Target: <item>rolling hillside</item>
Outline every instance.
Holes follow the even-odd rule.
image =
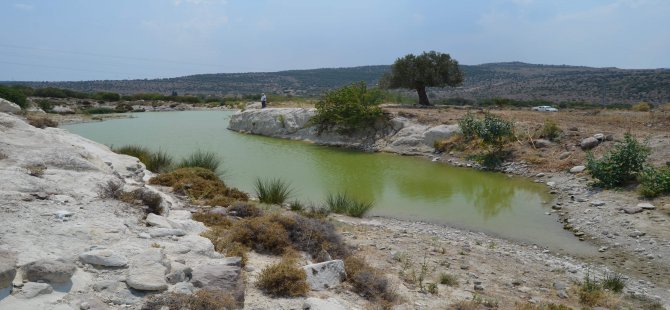
[[[465,80],[463,86],[450,89],[433,88],[428,91],[431,98],[447,98],[460,97],[470,99],[500,97],[515,99],[542,99],[554,101],[583,101],[608,104],[613,103],[635,103],[641,101],[656,103],[670,102],[670,69],[632,69],[598,68],[571,66],[540,65],[512,62],[475,65],[463,65]],[[381,65],[347,68],[336,68],[256,73],[229,73],[196,75],[165,79],[139,80],[108,80],[73,82],[10,82],[14,84],[22,84],[34,87],[56,87],[88,92],[106,91],[127,94],[143,92],[154,92],[168,94],[174,90],[181,94],[199,94],[224,95],[269,93],[288,94],[303,96],[317,96],[325,91],[356,81],[365,81],[370,85],[375,85],[380,76],[389,70],[390,66]]]

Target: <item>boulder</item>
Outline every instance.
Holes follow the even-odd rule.
[[[604,141],[605,139],[605,135],[601,133],[597,133],[599,134],[594,134],[593,137],[594,138],[598,140],[599,141]]]
[[[175,286],[170,287],[169,292],[175,293],[186,294],[193,294],[195,290],[195,288],[192,283],[186,282],[180,282],[173,285]]]
[[[240,303],[244,303],[244,283],[241,274],[241,267],[237,265],[237,261],[226,261],[224,260],[220,262],[201,265],[193,268],[191,283],[197,288],[216,290],[221,290],[229,293]]]
[[[544,148],[549,147],[553,144],[551,141],[544,139],[538,139],[533,141],[533,145],[537,148]]]
[[[72,263],[62,259],[52,260],[43,259],[41,260],[35,261],[23,266],[22,270],[24,275],[24,280],[33,281],[33,282],[42,281],[54,283],[68,282],[76,270],[76,266]]]
[[[149,235],[153,238],[161,237],[174,236],[183,236],[187,233],[180,229],[164,228],[153,228],[149,230]]]
[[[580,142],[580,148],[581,146],[582,150],[588,150],[592,149],[597,146],[600,142],[599,140],[593,137],[589,137],[584,139]]]
[[[10,101],[0,98],[0,112],[11,113],[16,113],[20,111],[21,111],[21,107],[18,105]]]
[[[575,166],[570,169],[570,173],[580,173],[586,170],[586,167],[582,165],[577,165],[579,166]]]
[[[51,112],[55,113],[64,114],[74,114],[75,112],[72,108],[68,106],[58,105],[53,107]]]
[[[162,216],[154,214],[155,213],[149,213],[146,218],[146,222],[151,226],[155,226],[155,227],[172,229],[173,227],[168,221],[168,219]]]
[[[653,205],[649,203],[640,203],[635,207],[638,207],[644,210],[653,210],[657,208]]]
[[[85,263],[98,266],[111,267],[123,267],[127,265],[128,261],[126,257],[122,255],[111,250],[105,249],[101,249],[99,250],[94,250],[83,253],[79,255],[80,260]]]
[[[13,279],[15,278],[16,272],[16,257],[14,253],[6,251],[0,251],[0,290],[7,287],[11,287]]]
[[[165,277],[169,284],[174,284],[190,280],[192,273],[192,269],[186,265],[176,262],[171,262],[171,269],[170,273]]]
[[[53,292],[53,288],[47,283],[28,282],[24,284],[20,291],[17,295],[18,298],[24,298],[26,299],[33,298],[39,295],[45,294],[49,294]]]
[[[632,206],[628,207],[625,207],[621,209],[627,214],[634,214],[642,212],[644,210],[640,207],[636,206]]]
[[[165,278],[166,274],[169,269],[169,263],[166,259],[164,254],[161,249],[153,248],[145,251],[133,257],[130,261],[128,275],[126,282],[129,287],[139,290],[146,291],[162,291],[166,290],[168,286]]]
[[[338,300],[334,298],[323,299],[311,297],[305,300],[302,307],[303,310],[346,310],[350,308],[343,305]]]
[[[435,141],[445,140],[455,134],[460,132],[460,127],[457,125],[437,125],[439,126],[432,127],[425,131],[423,141],[424,144],[431,147],[433,146]]]
[[[338,286],[343,281],[346,279],[346,274],[343,260],[332,260],[330,261],[303,266],[303,269],[307,276],[307,282],[311,289],[316,291],[323,290]]]
[[[559,155],[559,160],[563,160],[569,157],[570,157],[571,153],[569,152],[564,152]]]

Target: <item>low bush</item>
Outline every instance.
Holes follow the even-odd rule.
[[[257,178],[254,183],[255,192],[260,201],[260,202],[272,204],[280,204],[286,201],[290,196],[292,191],[288,182],[278,178],[272,179],[263,179]]]
[[[274,297],[292,297],[305,296],[310,289],[306,281],[306,275],[303,269],[298,267],[295,259],[285,255],[279,263],[269,266],[261,271],[256,284],[258,288],[267,294]]]
[[[480,131],[479,126],[480,128],[481,123],[473,114],[468,113],[457,121],[458,123],[465,141],[470,141],[478,137],[478,132]]]
[[[248,196],[244,193],[235,188],[231,188],[226,186],[213,171],[207,169],[195,167],[196,168],[180,168],[170,172],[161,174],[149,180],[149,184],[158,185],[169,186],[174,189],[175,193],[187,196],[191,201],[195,203],[213,206],[227,206],[235,201],[240,200],[244,201],[248,200]]]
[[[260,253],[281,254],[291,245],[291,241],[287,232],[283,225],[270,215],[260,217],[246,218],[236,222],[232,225],[227,233],[228,237],[227,239],[229,243],[237,242]]]
[[[214,227],[228,228],[228,227],[232,226],[232,222],[225,213],[221,212],[215,212],[211,211],[201,211],[197,212],[192,215],[193,220],[198,221],[203,223],[207,226]]]
[[[466,142],[479,141],[487,148],[486,152],[474,157],[479,162],[484,166],[492,169],[497,167],[502,164],[509,154],[503,148],[514,135],[514,123],[491,113],[485,113],[484,118],[480,119],[469,113],[459,120],[459,124],[463,137]]]
[[[345,269],[347,276],[347,281],[351,283],[354,288],[356,293],[382,306],[382,308],[389,309],[397,299],[397,295],[391,287],[391,284],[384,274],[368,265],[363,258],[356,256],[350,256],[344,259]]]
[[[207,169],[213,172],[217,171],[221,163],[220,159],[219,159],[215,153],[202,151],[203,150],[197,150],[197,151],[181,161],[177,166],[178,168],[182,168],[197,167]]]
[[[441,273],[440,275],[439,282],[441,284],[449,286],[458,286],[458,279],[453,275],[445,273]]]
[[[142,188],[129,192],[124,191],[122,182],[113,180],[109,180],[105,183],[97,185],[97,193],[100,198],[109,198],[119,200],[130,204],[146,206],[145,213],[161,214],[163,212],[162,205],[162,197],[157,193],[144,188]]]
[[[639,180],[640,184],[638,188],[639,193],[644,197],[649,198],[654,198],[662,195],[666,195],[670,194],[670,166],[660,168],[646,167],[639,175]]]
[[[550,120],[545,120],[544,124],[541,131],[540,132],[539,136],[542,138],[552,141],[557,141],[561,135],[562,131],[554,121]]]
[[[43,129],[47,127],[58,127],[58,122],[48,117],[44,116],[28,116],[27,119],[28,123],[33,126],[39,128]]]
[[[597,178],[597,184],[607,188],[611,188],[623,185],[635,179],[639,173],[643,170],[645,163],[650,152],[650,149],[638,141],[628,132],[624,137],[624,141],[616,144],[612,150],[611,150],[600,159],[596,160],[590,151],[587,156],[587,168],[592,177]]]
[[[359,200],[351,196],[345,192],[341,193],[335,194],[329,194],[326,199],[326,204],[329,210],[334,213],[346,214],[346,215],[354,217],[361,217],[369,210],[374,206],[374,203],[370,201],[365,201]]]
[[[214,310],[212,309],[223,310],[238,309],[242,305],[239,305],[231,294],[222,291],[206,290],[200,290],[193,294],[170,293],[152,296],[141,308],[143,310],[181,310],[185,309],[194,310]]]
[[[359,82],[326,93],[322,97],[315,105],[317,110],[316,115],[309,121],[316,126],[319,132],[329,129],[335,129],[338,133],[346,135],[365,128],[373,127],[378,120],[383,119],[383,113],[379,105],[383,98],[383,94],[379,89],[368,90],[365,82]]]
[[[311,218],[299,215],[287,216],[279,216],[275,215],[274,220],[280,223],[288,233],[288,236],[293,246],[297,249],[306,252],[315,258],[324,250],[333,258],[338,259],[343,258],[348,255],[350,251],[336,230],[332,223],[319,218]]]
[[[247,202],[242,201],[238,201],[233,203],[227,208],[228,214],[244,218],[247,217],[257,217],[262,215],[262,211],[254,205]]]
[[[650,103],[644,102],[640,102],[631,106],[631,108],[633,111],[646,112],[650,111],[653,107]]]

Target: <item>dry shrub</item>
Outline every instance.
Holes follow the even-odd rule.
[[[201,211],[193,214],[192,219],[203,223],[207,226],[214,226],[226,228],[230,227],[232,225],[232,221],[228,218],[226,214],[208,211]]]
[[[651,110],[653,106],[649,103],[645,102],[640,102],[634,105],[630,108],[634,111],[642,112],[646,112]]]
[[[123,190],[123,183],[111,180],[108,180],[106,183],[97,185],[97,193],[100,198],[109,198],[114,199],[135,205],[141,205],[146,207],[145,212],[147,213],[162,214],[163,210],[162,205],[162,197],[157,193],[144,188],[137,189],[131,192],[127,192]]]
[[[248,198],[247,194],[236,189],[227,187],[224,182],[220,180],[216,174],[210,170],[196,167],[194,168],[181,168],[171,172],[158,175],[149,181],[150,184],[169,186],[173,188],[176,193],[188,196],[193,202],[209,205],[217,205],[226,206],[236,200],[241,200],[246,201]]]
[[[356,256],[350,256],[344,259],[345,269],[347,276],[347,280],[353,285],[355,292],[367,299],[382,305],[383,308],[391,308],[393,304],[397,299],[397,295],[391,287],[389,281],[384,274],[368,265],[363,258]]]
[[[112,180],[108,180],[105,184],[99,184],[97,187],[97,192],[99,197],[104,199],[105,198],[110,198],[117,199],[122,196],[123,190],[123,183],[119,182],[116,182]]]
[[[515,306],[516,310],[573,310],[573,308],[566,306],[562,304],[557,305],[553,303],[545,304],[538,305],[527,302],[528,303],[524,303],[520,304],[518,302]]]
[[[454,149],[458,149],[464,141],[464,139],[462,135],[452,135],[446,139],[440,140],[435,140],[433,144],[435,151],[440,152],[446,152],[450,151]]]
[[[321,251],[325,251],[334,258],[344,258],[349,254],[349,250],[339,234],[337,232],[333,224],[321,218],[312,218],[299,215],[289,216],[285,216],[273,215],[274,220],[279,221],[288,233],[289,238],[296,249],[309,253],[313,257],[317,257]]]
[[[229,243],[237,242],[260,253],[282,254],[286,248],[291,245],[288,233],[284,227],[276,220],[275,216],[261,216],[263,217],[246,218],[234,223],[227,233],[228,237],[227,239]]]
[[[310,289],[306,281],[306,275],[304,270],[296,266],[296,260],[289,255],[285,255],[278,264],[272,265],[262,270],[256,283],[257,287],[267,294],[276,297],[290,297],[305,296]]]
[[[27,119],[29,124],[35,127],[43,129],[47,127],[58,127],[58,122],[57,122],[53,120],[48,117],[42,116],[28,116]]]
[[[141,310],[162,310],[166,309],[173,310],[181,310],[185,309],[194,310],[211,310],[215,309],[219,310],[238,309],[242,307],[235,300],[231,294],[222,291],[206,290],[200,290],[193,295],[176,293],[171,293],[153,296],[142,306]]]
[[[223,254],[228,257],[240,257],[242,266],[245,266],[248,259],[248,255],[249,247],[239,242],[230,241],[227,236],[227,228],[222,226],[216,226],[211,228],[202,234],[203,237],[210,239],[210,240],[214,246],[215,251]]]
[[[244,218],[247,217],[257,217],[262,215],[262,211],[254,205],[247,202],[238,201],[232,203],[228,208],[228,214]]]
[[[29,175],[36,177],[42,177],[47,168],[46,165],[40,164],[34,164],[32,165],[28,165],[24,167],[27,171]]]

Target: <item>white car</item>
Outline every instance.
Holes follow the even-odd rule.
[[[532,108],[533,111],[548,112],[558,112],[558,109],[554,108],[550,106],[537,106]]]

